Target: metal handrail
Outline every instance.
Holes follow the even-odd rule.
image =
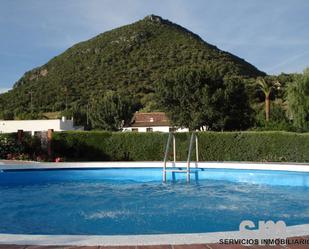
[[[168,155],[170,142],[171,141],[172,133],[169,133],[168,139],[166,144],[165,151],[164,159],[164,163],[166,163]]]
[[[187,182],[190,182],[190,167],[192,151],[194,140],[195,140],[196,157],[196,162],[200,161],[199,160],[199,156],[198,143],[198,138],[195,132],[192,132],[191,136],[190,141],[188,152],[187,163]],[[197,168],[197,163],[196,166]]]
[[[195,135],[195,133],[192,133],[191,136],[189,146],[188,153],[187,162],[190,162],[191,157],[192,147]]]
[[[196,156],[196,162],[199,162],[199,150],[198,141],[198,137],[195,133],[195,142]],[[197,168],[197,163],[196,166]]]
[[[168,156],[169,151],[170,147],[171,139],[173,136],[173,153],[174,165],[175,167],[176,157],[176,144],[175,135],[171,132],[170,131],[168,138],[165,149],[164,161],[163,168],[163,182],[166,182],[166,168]]]
[[[188,152],[187,163],[187,182],[190,182],[190,164],[191,156],[192,148],[194,137],[194,133],[192,133],[191,136],[189,146]]]
[[[198,140],[198,138],[195,132],[192,132],[189,145],[188,151],[188,155],[186,165],[186,170],[180,170],[173,169],[172,172],[186,172],[187,174],[187,182],[190,182],[190,172],[191,174],[190,167],[191,159],[193,146],[195,140],[196,158],[196,162],[200,161],[199,160]],[[175,134],[171,132],[170,131],[168,138],[165,149],[164,159],[163,162],[163,182],[166,182],[167,163],[172,137],[173,139],[173,160],[174,162],[173,167],[175,167],[176,163],[176,143]],[[197,168],[197,163],[196,166]]]

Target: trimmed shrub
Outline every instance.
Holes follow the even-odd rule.
[[[309,133],[299,133],[281,132],[198,132],[199,144],[200,161],[263,161],[282,162],[286,161],[293,162],[309,162]],[[54,133],[52,143],[55,155],[74,161],[162,161],[164,154],[164,150],[168,135],[165,133],[143,133],[87,131],[80,131],[78,132],[68,132]],[[176,147],[177,160],[186,160],[188,152],[188,147],[190,136],[188,133],[176,133]],[[172,152],[169,157],[172,158]],[[194,152],[192,155],[194,160]]]

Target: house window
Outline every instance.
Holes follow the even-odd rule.
[[[132,128],[132,132],[138,132],[138,128]]]
[[[153,132],[153,128],[146,128],[146,132]]]

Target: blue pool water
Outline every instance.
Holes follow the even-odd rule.
[[[293,225],[309,223],[309,173],[238,170],[207,169],[192,175],[192,180],[190,184],[185,184],[185,175],[176,174],[176,182],[161,183],[162,173],[161,169],[112,169],[84,170],[59,170],[4,172],[0,172],[0,233],[29,234],[81,234],[104,235],[137,234],[183,233],[208,232],[238,230],[239,224],[242,220],[283,220],[289,225]]]

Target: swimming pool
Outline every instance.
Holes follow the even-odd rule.
[[[190,184],[185,183],[185,174],[176,174],[173,181],[172,175],[167,176],[169,180],[166,184],[162,183],[162,170],[154,168],[133,168],[129,169],[83,169],[7,171],[0,172],[0,233],[18,234],[83,235],[125,235],[148,234],[197,233],[238,230],[240,222],[244,220],[251,220],[256,222],[260,220],[283,220],[288,225],[309,224],[309,173],[297,172],[255,170],[209,169],[198,170],[196,174],[192,174],[192,180]]]

